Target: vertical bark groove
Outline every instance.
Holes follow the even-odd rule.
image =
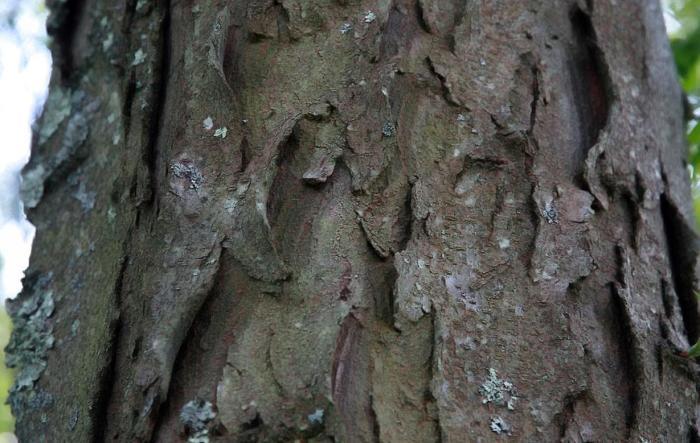
[[[680,307],[684,325],[689,343],[693,343],[700,338],[698,307],[698,303],[694,286],[696,277],[694,269],[697,251],[697,238],[667,197],[662,194],[660,208],[663,220],[663,225],[667,247],[669,252],[670,267],[674,290]]]
[[[641,375],[638,365],[639,358],[636,354],[638,346],[633,329],[634,327],[627,303],[628,303],[619,292],[626,290],[611,283],[611,289],[613,316],[620,321],[617,333],[619,344],[620,355],[618,356],[624,373],[622,382],[626,385],[625,411],[624,411],[626,434],[625,438],[629,439],[635,427],[638,414],[637,407],[638,409],[639,394],[636,390],[640,389]]]
[[[578,108],[578,116],[581,127],[581,150],[584,158],[590,148],[597,143],[600,132],[607,123],[611,99],[611,88],[607,65],[603,54],[597,42],[597,38],[590,15],[576,6],[571,13],[571,21],[576,47],[573,52],[571,73],[573,82],[573,90],[574,100]]]

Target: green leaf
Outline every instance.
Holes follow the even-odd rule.
[[[693,346],[689,348],[687,352],[688,356],[688,358],[696,358],[700,356],[700,340],[693,345]]]
[[[690,131],[688,134],[688,139],[691,144],[695,144],[696,145],[700,144],[700,122],[696,122],[694,126]]]

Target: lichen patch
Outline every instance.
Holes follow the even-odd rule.
[[[479,391],[482,397],[482,403],[485,404],[491,403],[498,406],[505,406],[509,410],[514,410],[517,402],[516,389],[513,383],[507,380],[499,378],[495,369],[489,368],[487,379],[482,384]]]
[[[209,442],[207,425],[217,416],[211,403],[200,399],[196,399],[188,402],[182,408],[179,416],[180,422],[184,425],[189,443],[205,443]]]

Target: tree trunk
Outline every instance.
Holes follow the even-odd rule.
[[[606,441],[659,442],[697,441],[698,365],[678,355],[700,336],[695,288],[698,251],[686,169],[682,104],[659,5],[652,1],[332,0],[125,0],[53,0],[49,26],[55,63],[50,95],[34,138],[32,159],[24,171],[23,198],[37,235],[23,293],[9,305],[15,324],[7,363],[20,368],[10,399],[21,441],[227,442],[295,440],[325,442]]]

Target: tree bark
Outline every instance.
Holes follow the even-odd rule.
[[[690,203],[681,97],[658,3],[651,1],[336,0],[150,1],[53,0],[49,25],[55,62],[50,95],[35,135],[32,157],[24,171],[23,199],[37,234],[23,293],[9,305],[15,324],[7,362],[20,370],[10,398],[21,441],[231,441],[403,442],[526,441],[697,441],[698,365],[678,355],[700,336],[696,290],[698,244]]]

